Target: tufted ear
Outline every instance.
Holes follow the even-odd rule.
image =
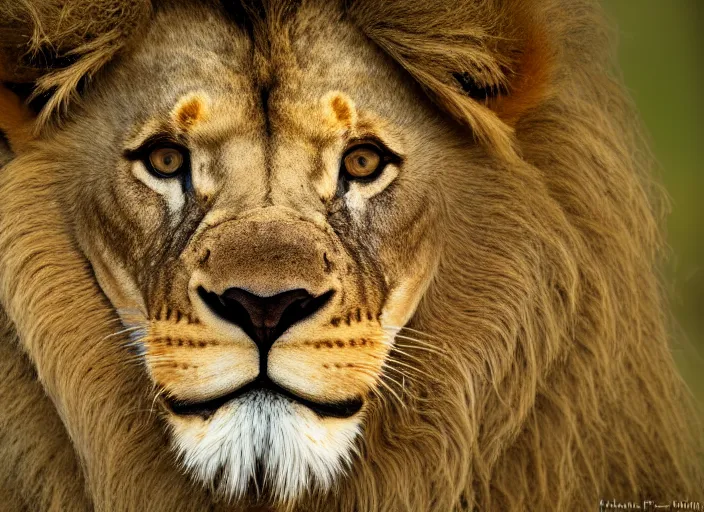
[[[70,102],[76,98],[81,87],[118,53],[127,43],[129,36],[150,18],[151,0],[0,0],[0,83],[10,85],[13,90],[27,92],[21,100],[33,106],[37,114],[35,132],[64,114]],[[7,86],[0,97],[3,105],[12,105],[17,100],[6,92]],[[9,119],[1,122],[14,123],[15,117],[1,115]]]
[[[472,129],[476,137],[504,156],[513,156],[513,128],[525,114],[540,103],[549,93],[554,60],[546,23],[541,22],[540,2],[521,0],[438,0],[431,2],[415,2],[407,0],[390,0],[383,2],[372,0],[348,0],[348,11],[361,30],[414,77],[436,103],[458,121]]]

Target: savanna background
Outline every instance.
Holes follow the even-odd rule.
[[[674,355],[697,400],[704,407],[704,139],[704,12],[704,0],[601,0],[618,33],[618,55],[625,82],[641,114],[651,141],[651,147],[658,161],[660,179],[670,195],[671,211],[667,224],[671,256],[665,271],[668,281],[668,293],[678,323],[674,328]]]

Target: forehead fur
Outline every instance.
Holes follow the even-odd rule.
[[[348,20],[411,75],[448,114],[472,128],[478,138],[489,141],[500,152],[510,151],[511,125],[548,93],[552,54],[541,26],[549,27],[540,17],[539,3],[514,0],[480,0],[459,3],[444,0],[427,5],[409,0],[376,1],[362,0],[329,3],[316,0],[213,0],[209,1],[183,0],[0,0],[0,33],[7,35],[0,44],[0,59],[6,63],[1,72],[5,80],[34,82],[34,95],[45,99],[38,122],[38,130],[64,111],[86,81],[133,43],[160,10],[176,6],[197,10],[208,9],[250,33],[258,53],[269,66],[256,66],[263,84],[274,76],[273,69],[286,56],[297,13],[304,12],[299,21],[317,9],[336,11],[339,18]]]

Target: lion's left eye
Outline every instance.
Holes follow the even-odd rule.
[[[152,149],[148,157],[148,162],[151,172],[160,177],[168,178],[176,176],[184,170],[187,158],[185,151],[179,148],[171,146],[163,146]]]
[[[346,153],[343,160],[344,171],[349,179],[374,177],[382,170],[386,163],[385,158],[378,148],[370,145],[364,145],[353,148]]]

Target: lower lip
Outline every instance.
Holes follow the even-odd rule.
[[[306,406],[322,418],[350,418],[359,412],[363,405],[363,400],[359,398],[333,403],[322,403],[314,402],[298,396],[286,390],[267,380],[258,379],[234,392],[211,400],[197,403],[173,400],[166,400],[167,405],[174,414],[182,416],[199,416],[207,419],[216,413],[219,408],[231,401],[243,396],[248,393],[259,390],[267,390],[284,397],[296,403]]]

